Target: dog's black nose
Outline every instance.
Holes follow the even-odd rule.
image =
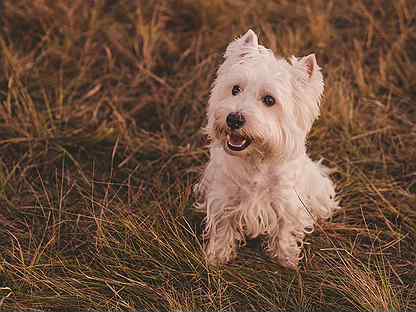
[[[239,129],[244,125],[245,121],[245,119],[243,115],[239,112],[231,112],[233,113],[229,113],[226,119],[226,122],[229,127],[230,128],[234,130]]]

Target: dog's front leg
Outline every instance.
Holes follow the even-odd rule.
[[[280,225],[278,230],[270,236],[267,248],[268,253],[271,257],[276,259],[282,266],[293,269],[297,269],[300,258],[301,249],[303,244],[304,232],[300,231],[299,227],[296,226],[289,221],[282,218],[280,222]]]
[[[279,204],[274,205],[275,208],[279,217],[279,226],[270,232],[267,248],[267,252],[271,257],[276,259],[282,266],[293,269],[297,269],[300,258],[300,254],[303,246],[303,241],[305,234],[311,232],[313,228],[313,218],[301,205],[293,195],[291,191],[289,194],[286,194],[280,197],[287,200],[280,200]]]
[[[216,265],[226,263],[230,261],[236,257],[237,246],[237,242],[241,239],[241,237],[238,231],[232,227],[231,219],[230,221],[229,218],[212,217],[207,219],[207,224],[205,236],[207,240],[207,243],[205,247],[206,259],[209,264]]]

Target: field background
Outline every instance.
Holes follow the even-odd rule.
[[[319,1],[173,0],[169,1],[39,0],[4,0],[0,5],[0,310],[45,311],[138,311],[416,311],[416,10],[414,1]],[[258,32],[260,41],[280,55],[305,55],[314,51],[325,75],[326,87],[321,116],[310,134],[308,147],[313,159],[325,158],[325,164],[336,169],[333,175],[343,210],[308,238],[299,272],[285,270],[262,254],[259,241],[253,241],[241,250],[238,260],[221,268],[207,268],[202,254],[201,223],[203,217],[192,210],[194,200],[191,190],[208,158],[206,140],[199,129],[205,124],[205,111],[210,87],[227,43],[249,28]]]

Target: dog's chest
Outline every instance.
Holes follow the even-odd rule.
[[[253,175],[251,179],[247,177],[246,182],[239,187],[239,204],[236,211],[236,216],[239,221],[240,225],[246,234],[251,237],[255,237],[259,235],[267,234],[274,230],[276,230],[278,226],[278,207],[276,201],[276,188],[278,184],[277,177],[272,175]]]

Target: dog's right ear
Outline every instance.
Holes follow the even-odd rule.
[[[238,40],[242,42],[243,45],[247,47],[258,48],[258,38],[254,31],[250,29],[242,36]]]
[[[258,38],[254,31],[250,29],[244,34],[244,35],[230,43],[227,48],[225,53],[224,56],[226,58],[236,53],[240,53],[250,49],[258,49]]]

